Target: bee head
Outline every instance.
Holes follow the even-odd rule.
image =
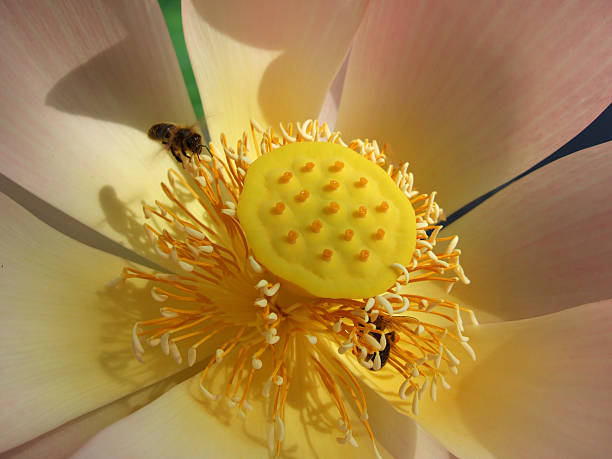
[[[201,136],[198,134],[193,134],[186,139],[185,143],[188,149],[192,151],[192,152],[196,154],[200,154],[202,149]]]

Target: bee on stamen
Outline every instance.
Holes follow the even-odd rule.
[[[198,155],[201,153],[203,147],[210,151],[208,147],[202,144],[202,136],[190,127],[179,126],[169,123],[157,123],[150,127],[147,134],[150,139],[160,142],[168,149],[179,163],[183,163],[181,155],[189,160],[193,154]]]
[[[370,368],[371,371],[379,371],[384,367],[388,360],[392,346],[399,341],[399,336],[393,331],[385,333],[386,345],[384,349],[378,352],[380,356],[380,368],[376,369]],[[387,329],[387,325],[392,321],[382,316],[378,316],[373,323],[376,327],[376,330],[383,332]],[[375,357],[375,353],[367,354],[365,360],[366,362],[373,361]],[[373,332],[369,334],[375,338],[379,338],[379,335]]]

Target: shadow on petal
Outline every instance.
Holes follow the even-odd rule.
[[[120,420],[145,406],[159,397],[179,383],[192,377],[199,369],[193,369],[184,370],[150,386],[144,388],[70,421],[13,449],[3,452],[2,457],[6,459],[23,459],[34,458],[59,459],[68,457],[73,454],[97,433],[111,424]]]
[[[175,72],[181,74],[166,29],[160,30],[151,26],[155,21],[146,22],[148,14],[161,16],[161,12],[144,12],[136,16],[130,2],[107,1],[107,6],[98,18],[111,30],[115,30],[115,36],[125,35],[124,39],[104,50],[69,72],[57,82],[46,96],[45,104],[63,112],[80,115],[130,126],[142,132],[156,122],[164,120],[180,123],[192,122],[193,118],[185,88],[161,83],[165,81],[164,71],[159,69],[176,67]],[[153,8],[158,8],[157,4],[153,4]],[[185,119],[187,113],[191,118]]]
[[[151,261],[133,252],[120,244],[115,242],[45,201],[27,190],[4,175],[0,173],[0,192],[5,194],[43,222],[61,233],[88,246],[102,250],[107,253],[145,265],[151,266]],[[142,226],[139,231],[142,232]]]
[[[295,4],[288,8],[280,1],[254,3],[242,0],[230,2],[233,11],[228,15],[227,6],[210,2],[184,2],[183,17],[188,47],[202,96],[213,139],[223,130],[231,139],[247,128],[249,118],[255,117],[262,125],[277,126],[279,122],[300,121],[318,116],[326,94],[350,47],[351,41],[367,6],[367,2],[329,2],[319,1]],[[225,73],[224,78],[219,82],[218,72]]]
[[[350,419],[352,431],[359,444],[359,448],[355,449],[348,445],[339,445],[336,438],[344,435],[338,427],[339,411],[312,366],[308,350],[297,344],[294,348],[295,355],[292,359],[293,373],[289,382],[289,391],[284,408],[285,439],[281,448],[281,456],[290,458],[311,457],[330,457],[343,452],[353,457],[372,457],[373,453],[369,438],[356,410],[349,394],[341,384],[339,387]],[[203,396],[199,386],[199,378],[194,378],[189,386],[189,392],[194,399],[199,401],[208,412],[222,423],[251,441],[265,448],[268,444],[268,433],[273,415],[271,408],[275,399],[278,386],[273,384],[269,399],[263,398],[262,391],[275,362],[267,354],[262,355],[263,366],[261,370],[256,371],[246,400],[253,406],[253,411],[245,410],[246,416],[244,421],[237,416],[238,407],[230,408],[227,403],[227,396],[238,399],[242,397],[246,373],[251,369],[248,361],[242,375],[234,380],[234,384],[228,386],[237,357],[230,357],[213,367],[203,384],[209,392],[222,397],[219,401],[212,401]],[[412,438],[410,432],[414,427],[414,422],[405,417],[406,421],[406,434],[408,439]],[[236,388],[235,380],[240,381],[240,389]],[[385,415],[376,411],[374,418]],[[393,408],[385,403],[390,412]]]
[[[142,287],[140,282],[128,281],[123,285],[102,289],[97,293],[101,301],[99,302],[100,316],[109,318],[101,325],[100,346],[100,352],[97,357],[102,368],[113,378],[125,383],[131,382],[135,357],[126,338],[126,330],[131,330],[136,322],[149,319],[159,315],[159,304],[152,300],[150,293],[151,283],[147,283]],[[160,354],[159,349],[151,349],[144,343],[145,349],[143,369],[155,373],[159,370],[155,366],[167,368],[169,362],[160,355],[155,356],[160,358],[151,359],[152,354]],[[176,366],[177,372],[185,366]]]
[[[142,223],[142,217],[136,216],[134,212],[123,202],[119,198],[115,189],[112,186],[108,185],[101,188],[99,192],[99,202],[106,221],[112,229],[121,235],[128,244],[128,246],[132,248],[139,254],[143,255],[148,260],[154,261],[158,263],[163,260],[155,253],[153,246],[146,236]],[[148,263],[150,267],[151,262]]]

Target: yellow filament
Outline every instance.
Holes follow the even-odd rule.
[[[374,437],[366,418],[367,404],[356,372],[363,371],[361,377],[374,378],[392,371],[404,377],[412,391],[421,389],[426,382],[456,369],[455,358],[448,350],[449,342],[463,342],[461,313],[474,316],[469,309],[442,298],[430,298],[410,292],[412,283],[431,281],[451,286],[460,280],[467,282],[459,261],[460,253],[454,236],[438,237],[442,212],[435,200],[435,193],[427,194],[414,190],[407,164],[389,165],[384,151],[374,142],[360,140],[344,143],[339,132],[331,132],[327,125],[309,119],[300,125],[282,124],[278,133],[251,122],[251,139],[244,134],[233,149],[222,134],[220,151],[210,145],[211,156],[186,158],[183,166],[193,180],[173,170],[168,173],[169,184],[161,187],[170,204],[143,205],[144,214],[158,225],[145,223],[145,232],[158,253],[177,266],[176,274],[153,274],[126,267],[122,279],[139,279],[152,283],[152,300],[160,301],[162,317],[144,320],[135,324],[134,339],[145,339],[152,345],[168,339],[174,353],[189,350],[190,365],[196,350],[203,355],[214,353],[199,376],[202,388],[216,361],[220,366],[229,355],[235,361],[222,393],[242,408],[259,380],[275,381],[269,404],[274,417],[283,422],[298,347],[308,369],[316,374],[334,404],[347,431],[352,432],[348,404],[354,404],[372,442]],[[240,210],[249,187],[245,181],[255,158],[271,157],[278,148],[299,144],[326,143],[332,152],[343,151],[348,155],[325,163],[319,158],[301,158],[289,167],[280,167],[273,177],[275,187],[289,186],[286,199],[270,199],[264,208],[270,218],[289,218],[300,205],[304,209],[322,196],[326,197],[318,213],[305,214],[299,226],[283,228],[284,242],[296,248],[307,238],[323,236],[336,227],[332,242],[316,248],[317,260],[328,267],[343,260],[345,246],[367,239],[370,247],[352,251],[351,269],[365,269],[381,256],[377,245],[396,239],[396,235],[376,219],[365,232],[359,229],[360,222],[394,214],[396,204],[386,193],[377,194],[377,174],[384,170],[385,183],[393,187],[392,197],[405,201],[412,211],[408,223],[414,226],[414,244],[406,258],[389,260],[385,268],[392,274],[390,282],[366,295],[329,295],[312,293],[307,296],[286,291],[293,284],[255,252]],[[353,205],[341,196],[345,189],[371,194],[372,202]],[[379,167],[373,175],[354,170],[355,158],[368,160],[368,166]],[[388,350],[386,362],[379,371],[371,371],[376,354]],[[302,186],[297,179],[310,180],[322,176],[318,188]],[[335,227],[329,219],[339,217],[351,220]],[[282,441],[274,437],[274,453],[280,455]],[[329,344],[338,345],[338,355],[330,355]],[[214,349],[209,347],[216,341],[223,343]],[[345,401],[340,388],[349,395]],[[386,339],[388,347],[379,344]]]

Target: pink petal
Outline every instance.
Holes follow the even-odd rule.
[[[357,34],[351,57],[337,125],[347,137],[369,137],[388,143],[397,160],[408,160],[414,168],[418,189],[439,191],[439,199],[447,214],[523,171],[560,147],[583,129],[609,104],[612,97],[612,38],[609,1],[483,1],[461,2],[449,0],[433,3],[425,1],[389,1],[372,3]]]
[[[612,141],[579,152],[549,164],[509,186],[451,225],[447,232],[460,235],[461,261],[472,282],[468,287],[459,286],[452,292],[460,301],[505,319],[515,319],[545,314],[589,302],[598,301],[612,297],[612,268],[609,261],[612,257],[609,231],[612,224],[612,201],[610,197],[612,174]]]
[[[154,122],[167,121],[189,124],[194,122],[194,116],[161,11],[156,1],[68,1],[59,3],[34,0],[25,0],[20,2],[4,2],[0,7],[3,53],[0,75],[0,102],[5,114],[0,130],[0,147],[3,152],[3,173],[23,187],[69,215],[125,245],[143,253],[143,247],[134,231],[142,214],[141,200],[152,201],[160,195],[158,185],[169,167],[175,163],[159,144],[147,138],[146,131]]]
[[[332,130],[335,127],[346,76],[346,72],[348,67],[349,58],[347,57],[343,63],[342,66],[336,75],[330,87],[325,96],[324,102],[318,117],[318,119],[327,122]]]
[[[0,339],[0,404],[2,411],[0,422],[0,452],[19,445],[78,417],[178,371],[180,367],[156,349],[152,349],[144,355],[145,365],[138,363],[130,351],[132,325],[138,320],[154,317],[160,305],[153,301],[146,286],[127,283],[125,287],[108,288],[106,284],[119,276],[127,262],[81,244],[57,232],[37,219],[11,200],[2,195],[0,199],[0,252],[3,256],[0,271],[0,316],[2,320]]]
[[[182,3],[185,38],[201,95],[209,129],[215,141],[223,131],[234,143],[243,131],[249,130],[249,120],[254,117],[264,128],[270,126],[277,127],[279,122],[298,121],[316,117],[319,113],[327,91],[342,63],[365,9],[366,2],[323,1],[290,3],[280,0],[265,2],[236,1],[228,2],[196,2],[186,0]]]

